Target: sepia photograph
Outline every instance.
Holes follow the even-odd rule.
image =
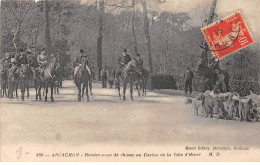
[[[260,14],[260,0],[57,0],[1,0],[0,11],[0,117],[0,162],[260,162]]]

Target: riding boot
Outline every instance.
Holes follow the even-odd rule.
[[[36,78],[35,70],[32,70],[33,74],[33,80],[37,79]]]

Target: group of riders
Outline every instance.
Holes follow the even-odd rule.
[[[135,60],[136,64],[136,68],[133,69],[138,69],[139,74],[141,75],[143,71],[143,61],[140,57],[140,55],[138,52],[133,59],[131,57],[127,52],[127,50],[125,47],[122,54],[123,55],[118,58],[117,65],[113,73],[113,76],[120,76],[124,67],[128,64],[131,60]],[[82,65],[83,57],[87,62],[86,69],[87,69],[90,75],[94,74],[93,65],[87,55],[85,54],[83,49],[80,49],[80,53],[77,57],[73,64],[72,74],[74,79],[77,72]],[[107,66],[105,66],[102,73],[107,74]]]
[[[34,53],[32,53],[31,49],[26,49],[24,52],[24,49],[20,48],[18,52],[14,53],[6,52],[5,56],[3,59],[3,67],[1,75],[6,75],[5,77],[1,77],[3,82],[4,81],[8,82],[8,84],[14,83],[16,75],[16,73],[17,69],[23,66],[25,66],[29,69],[31,77],[34,81],[37,77],[39,77],[43,76],[44,71],[50,60],[51,59],[55,57],[55,58],[59,58],[60,56],[57,52],[57,54],[53,53],[49,56],[46,55],[46,52],[44,47],[43,47],[38,55]],[[121,74],[124,67],[133,59],[136,63],[136,68],[132,68],[136,70],[137,70],[141,77],[143,69],[143,61],[140,57],[140,54],[136,54],[135,57],[131,58],[131,56],[127,53],[127,49],[124,48],[123,51],[122,55],[118,58],[118,61],[115,70],[114,68],[113,76],[116,77],[120,77]],[[87,71],[88,71],[92,78],[94,78],[94,68],[93,64],[85,53],[83,49],[80,49],[79,54],[73,64],[72,75],[75,81],[75,76],[82,64],[83,59],[87,61],[86,66]]]
[[[2,72],[8,71],[8,72],[10,75],[11,81],[15,81],[15,73],[19,67],[20,67],[23,65],[28,66],[33,75],[33,79],[36,79],[36,75],[38,72],[41,76],[47,64],[49,59],[57,56],[57,53],[56,56],[53,52],[50,57],[51,58],[47,58],[45,50],[45,48],[42,48],[40,51],[39,55],[37,56],[29,49],[28,48],[25,52],[22,48],[20,48],[18,53],[15,53],[11,54],[10,52],[6,52],[6,55],[3,60],[3,68]]]

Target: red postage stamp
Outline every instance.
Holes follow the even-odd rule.
[[[209,26],[202,28],[202,32],[205,37],[212,52],[216,59],[220,59],[245,47],[253,43],[254,43],[253,37],[252,36],[247,26],[243,17],[241,9],[235,13],[235,14],[220,21],[214,23]]]

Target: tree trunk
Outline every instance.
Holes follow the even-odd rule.
[[[98,72],[97,77],[98,75],[97,79],[100,80],[100,75],[102,68],[102,46],[103,42],[102,44],[103,36],[102,37],[103,29],[103,23],[104,7],[104,0],[99,0],[99,10],[98,27],[99,31],[97,41],[97,58]]]
[[[216,6],[217,0],[213,0],[211,6],[208,20],[207,21],[207,25],[211,24],[212,23],[213,23],[214,14]],[[208,64],[208,53],[207,53],[209,49],[208,45],[206,41],[204,41],[203,46],[205,48],[204,51],[201,56],[202,60],[204,59],[206,64]]]
[[[138,50],[136,38],[135,27],[135,0],[132,0],[132,11],[133,9],[132,14],[132,20],[131,18],[132,24],[132,28],[133,42],[134,44],[133,45],[135,53],[136,54],[138,54]]]
[[[2,41],[3,38],[2,37],[3,32],[2,34],[2,16],[1,14],[0,21],[0,38],[1,36],[0,41],[0,56],[1,54],[0,58],[4,57],[3,56],[3,52]],[[2,15],[2,11],[1,0],[0,1],[0,12]]]
[[[35,53],[37,56],[37,40],[39,32],[39,22],[37,25],[37,28],[35,30],[34,45]]]
[[[151,53],[150,40],[149,23],[149,20],[147,16],[147,8],[146,1],[142,1],[143,12],[144,26],[144,30],[146,41],[146,47],[148,54],[149,69],[150,73],[153,73],[153,68],[152,57]]]
[[[45,0],[44,3],[44,13],[45,29],[45,44],[46,54],[49,55],[50,55],[52,51],[51,42],[50,30],[49,17],[49,0]]]

